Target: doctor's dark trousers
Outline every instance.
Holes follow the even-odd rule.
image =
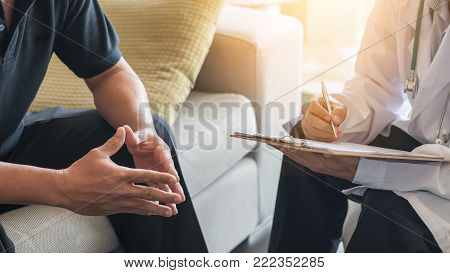
[[[362,197],[345,196],[341,191],[355,186],[349,182],[333,177],[315,173],[299,165],[285,156],[283,162],[278,192],[269,252],[288,253],[296,252],[307,253],[317,253],[336,252],[341,238],[343,224],[348,210],[348,198],[361,204],[363,208],[358,220],[357,227],[347,247],[345,252],[371,252],[375,253],[410,252],[441,252],[432,234],[408,202],[391,191],[374,190],[368,189]],[[421,144],[399,129],[393,126],[389,137],[379,136],[371,145],[381,147],[407,151],[411,151]]]
[[[68,168],[72,163],[79,159],[92,149],[100,146],[116,133],[96,111],[85,111],[69,117],[57,118],[36,122],[26,127],[18,144],[11,154],[0,160],[7,162],[56,169]],[[125,252],[208,252],[194,208],[181,172],[170,128],[161,117],[154,116],[155,127],[158,134],[168,145],[171,149],[175,165],[181,179],[181,184],[184,188],[187,200],[182,204],[178,206],[179,214],[171,218],[165,218],[154,216],[144,216],[125,214],[109,216],[111,222]],[[116,164],[128,167],[134,167],[132,158],[125,147],[111,158]],[[13,251],[13,246],[6,236],[0,224],[0,252],[9,252]],[[0,214],[20,207],[18,206],[0,205]]]

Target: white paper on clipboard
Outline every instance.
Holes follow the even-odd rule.
[[[348,143],[327,143],[309,140],[293,138],[289,136],[280,138],[260,135],[258,134],[254,135],[239,133],[233,133],[231,137],[264,143],[276,147],[298,150],[305,152],[309,152],[342,156],[346,156],[383,159],[396,160],[418,161],[433,162],[446,162],[444,157],[421,154],[390,149],[381,148],[367,145]]]

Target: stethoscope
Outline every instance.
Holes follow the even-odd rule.
[[[405,80],[404,89],[404,93],[412,93],[413,100],[417,94],[419,90],[419,83],[417,71],[416,72],[418,53],[419,47],[420,35],[422,23],[423,12],[424,8],[425,0],[421,0],[417,17],[415,35],[413,53],[409,78]],[[444,105],[444,109],[441,115],[439,122],[439,127],[436,134],[436,139],[435,143],[438,144],[449,146],[450,135],[448,131],[442,128],[445,119],[446,113],[450,103],[450,91]]]

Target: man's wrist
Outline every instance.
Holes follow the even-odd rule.
[[[58,207],[65,207],[64,205],[65,201],[63,188],[65,182],[64,181],[64,174],[65,170],[52,170],[48,169],[46,172],[44,181],[46,181],[45,184],[46,190],[41,193],[41,200],[37,202],[49,206]]]
[[[153,137],[157,136],[157,133],[155,128],[153,124],[149,125],[144,126],[137,131],[134,132],[137,137],[138,137],[139,143],[141,143]]]
[[[23,165],[5,163],[3,164],[0,163],[0,175],[5,179],[0,180],[0,188],[2,189],[0,193],[0,201],[4,204],[37,205],[59,206],[60,202],[59,194],[57,189],[61,179],[60,175],[61,171],[56,170]]]

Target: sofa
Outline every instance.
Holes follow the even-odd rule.
[[[282,155],[272,148],[229,138],[230,133],[237,131],[283,136],[282,124],[300,112],[301,97],[298,87],[302,81],[303,28],[298,20],[285,16],[231,6],[225,6],[218,24],[214,41],[195,86],[173,128],[178,148],[180,164],[194,204],[210,252],[230,252],[258,229],[261,224],[272,219]],[[89,217],[77,215],[63,209],[43,206],[29,206],[0,215],[0,221],[15,244],[17,252],[121,252],[120,244],[107,217]]]

